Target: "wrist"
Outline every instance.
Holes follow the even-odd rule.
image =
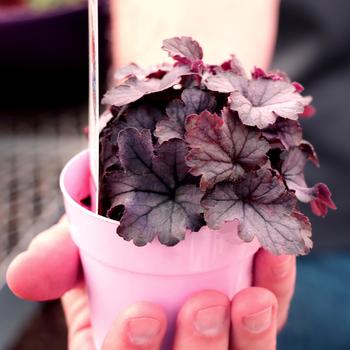
[[[143,2],[136,0],[121,1],[111,0],[111,7],[112,48],[114,67],[121,67],[133,62],[143,66],[147,66],[165,61],[167,57],[159,55],[159,46],[164,38],[183,35],[190,36],[201,42],[206,55],[205,60],[210,63],[216,63],[226,60],[232,52],[235,52],[247,70],[251,70],[255,64],[265,69],[269,66],[273,53],[277,29],[279,0],[253,0],[246,2],[235,0],[216,0],[215,4],[198,0],[191,1],[181,0],[177,1],[176,6],[170,6],[168,2],[160,0],[150,0]]]

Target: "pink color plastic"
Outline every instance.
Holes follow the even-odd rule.
[[[162,305],[168,314],[169,328],[163,347],[164,350],[170,350],[177,312],[188,296],[196,292],[206,289],[213,289],[223,292],[231,298],[240,290],[251,285],[253,257],[259,247],[259,243],[255,240],[250,243],[243,243],[237,236],[237,227],[235,222],[227,223],[217,232],[204,227],[198,232],[187,232],[185,240],[173,247],[162,246],[157,240],[144,247],[138,247],[115,234],[118,222],[95,214],[82,206],[79,202],[89,195],[89,155],[86,150],[71,159],[61,173],[60,185],[63,193],[72,236],[80,251],[89,297],[94,338],[97,349],[101,348],[105,335],[118,314],[128,306],[138,301],[148,301]]]

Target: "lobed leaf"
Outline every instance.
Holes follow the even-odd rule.
[[[224,109],[222,118],[215,114],[205,111],[198,115],[193,115],[189,116],[186,122],[186,132],[185,139],[191,149],[186,159],[186,164],[191,167],[190,172],[196,176],[202,176],[200,186],[202,190],[210,188],[218,182],[226,180],[236,180],[242,177],[247,170],[257,169],[265,163],[268,159],[266,154],[269,149],[269,143],[261,137],[261,132],[244,126],[236,115],[228,109]]]
[[[288,119],[297,120],[300,113],[303,113],[305,104],[308,104],[308,100],[304,99],[296,90],[293,84],[283,80],[274,78],[277,73],[268,78],[260,78],[250,80],[228,71],[226,72],[219,72],[218,74],[209,76],[205,82],[206,86],[209,90],[225,93],[230,93],[229,103],[232,110],[238,112],[240,118],[245,125],[256,126],[260,129],[266,128],[275,122],[278,116]]]
[[[164,63],[160,65],[151,66],[146,69],[139,67],[136,63],[132,63],[128,65],[117,70],[114,75],[114,79],[118,81],[123,80],[129,77],[133,76],[141,80],[147,78],[155,78],[160,79],[168,72],[173,68],[169,63]]]
[[[201,202],[205,210],[205,219],[210,228],[217,229],[226,221],[239,220],[239,235],[244,241],[249,242],[256,236],[262,246],[275,254],[306,254],[312,246],[311,238],[311,226],[307,218],[295,209],[296,199],[294,195],[287,190],[281,178],[274,176],[270,170],[262,169],[255,173],[251,172],[241,182],[223,182],[216,185],[212,192],[206,194]]]
[[[294,86],[289,83],[279,80],[260,79],[249,81],[247,90],[233,91],[230,95],[230,107],[233,111],[237,111],[242,122],[247,125],[256,126],[260,129],[265,128],[274,123],[278,116],[288,119],[294,120],[298,120],[298,114],[303,112],[304,108],[303,99],[300,94],[296,93]]]
[[[144,80],[140,80],[134,76],[132,76],[122,83],[113,88],[106,93],[102,100],[102,103],[114,106],[122,106],[138,100],[144,96],[150,94],[163,91],[172,87],[180,82],[182,77],[190,72],[188,66],[178,66],[167,72],[161,79],[152,78]]]
[[[106,189],[110,195],[111,205],[108,215],[113,217],[114,209],[120,206],[124,206],[124,212],[117,230],[118,234],[127,240],[133,240],[136,245],[144,245],[151,241],[157,236],[160,242],[167,245],[174,245],[185,237],[186,228],[196,232],[201,226],[201,211],[200,200],[203,195],[197,186],[186,183],[185,179],[188,169],[185,163],[185,156],[187,149],[184,141],[175,139],[165,142],[157,148],[155,154],[152,143],[151,133],[147,130],[139,131],[134,128],[128,128],[121,131],[118,138],[119,154],[124,171],[114,171],[105,175]]]
[[[324,183],[319,183],[316,185],[315,196],[316,198],[312,201],[310,202],[310,206],[312,211],[316,216],[320,216],[324,217],[326,216],[328,212],[328,208],[335,210],[337,209],[336,205],[335,204],[331,198],[331,193],[327,185],[323,184]]]
[[[299,146],[302,141],[302,129],[300,123],[297,121],[286,119],[281,118],[277,118],[275,123],[262,130],[262,135],[266,138],[271,142],[280,142],[283,147],[288,150],[291,147],[295,146]]]
[[[237,75],[244,77],[246,77],[246,73],[241,63],[235,55],[231,55],[231,59],[228,60],[222,63],[220,67],[223,71],[229,71]]]
[[[163,41],[162,49],[168,52],[169,56],[173,58],[178,61],[185,63],[192,63],[199,60],[202,60],[203,56],[203,51],[198,42],[192,39],[191,37],[184,36],[182,37],[174,37]]]
[[[155,135],[159,138],[159,142],[162,143],[170,139],[175,138],[183,139],[185,131],[185,120],[188,115],[195,113],[200,113],[205,110],[211,111],[215,109],[216,103],[214,96],[209,93],[196,88],[188,88],[183,91],[181,95],[181,100],[177,99],[170,102],[167,107],[166,110],[167,117],[158,122],[156,128]]]
[[[289,189],[294,190],[297,198],[302,202],[307,203],[311,203],[311,208],[315,215],[324,216],[327,214],[328,208],[335,209],[337,208],[331,198],[331,194],[327,186],[322,183],[318,183],[312,187],[308,187],[305,180],[304,171],[308,156],[307,154],[297,147],[293,147],[287,154],[282,164],[281,172]]]
[[[105,128],[100,132],[100,151],[101,165],[103,169],[103,173],[112,167],[119,166],[120,162],[118,154],[118,144],[117,144],[119,132],[124,129],[130,127],[134,127],[140,131],[143,129],[147,129],[153,132],[157,122],[164,116],[158,108],[146,105],[139,105],[125,108],[115,116],[109,120]]]
[[[252,72],[252,78],[256,80],[259,79],[268,79],[276,81],[277,80],[282,80],[287,82],[291,82],[290,81],[286,73],[283,72],[278,70],[277,71],[265,72],[262,68],[256,67],[255,66]],[[300,89],[301,86],[298,82],[298,85],[294,85],[297,83],[292,83],[295,88],[296,92],[300,92],[304,89]]]
[[[147,76],[147,72],[136,64],[134,63],[130,63],[130,64],[117,70],[114,75],[114,79],[118,80],[122,80],[128,77],[133,76],[139,79],[143,79]]]
[[[147,129],[152,132],[155,130],[157,122],[163,118],[163,114],[160,109],[155,106],[145,105],[135,105],[137,106],[132,106],[128,108],[125,112],[125,116],[124,117],[125,121],[119,121],[122,128],[130,127],[134,127],[140,131],[143,129]]]
[[[159,138],[159,143],[162,143],[166,141],[174,138],[183,139],[183,137],[185,130],[184,126],[186,115],[185,111],[184,104],[181,100],[177,99],[170,102],[167,107],[166,110],[167,117],[164,118],[158,122],[156,128],[155,132],[155,136]]]
[[[248,80],[243,76],[235,74],[230,71],[223,71],[225,72],[220,72],[215,75],[211,75],[206,79],[204,83],[207,88],[212,91],[215,91],[223,93],[230,93],[234,91],[245,91],[248,86]]]
[[[306,105],[304,108],[304,110],[302,114],[299,115],[305,118],[309,118],[313,117],[316,113],[316,110],[314,106],[310,104],[311,105]]]
[[[183,102],[186,115],[195,114],[199,114],[205,110],[209,111],[213,111],[216,106],[216,100],[214,96],[210,93],[196,88],[189,88],[182,91],[181,98]]]
[[[304,175],[304,169],[307,159],[318,165],[318,158],[312,145],[303,139],[299,117],[311,117],[314,112],[311,96],[301,96],[304,89],[300,83],[292,82],[284,72],[267,72],[255,66],[250,79],[235,56],[220,65],[204,65],[203,52],[198,42],[189,37],[176,37],[163,41],[163,48],[175,61],[174,65],[168,64],[144,69],[132,64],[119,71],[115,76],[120,83],[105,95],[103,102],[111,106],[101,119],[100,146],[100,204],[101,212],[121,222],[116,233],[138,245],[144,245],[156,238],[165,245],[173,245],[184,238],[186,230],[198,231],[205,224],[216,230],[226,221],[239,220],[239,236],[247,242],[256,237],[264,247],[276,254],[306,254],[311,247],[311,225],[307,218],[296,209],[297,199],[309,203],[313,212],[317,215],[324,216],[329,208],[335,209],[328,187],[321,182],[308,188]]]

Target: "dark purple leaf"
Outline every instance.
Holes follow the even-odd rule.
[[[220,67],[223,71],[229,71],[237,75],[241,76],[246,77],[246,73],[241,63],[235,55],[231,55],[231,59],[228,60],[222,63]]]
[[[160,144],[168,140],[176,138],[182,139],[185,131],[184,127],[184,123],[186,116],[184,104],[181,100],[174,100],[169,103],[166,110],[167,117],[159,121],[156,128],[155,132],[155,136],[157,136]]]
[[[160,64],[162,65],[151,66],[146,69],[139,67],[136,63],[132,63],[122,68],[118,69],[114,75],[114,78],[118,81],[123,80],[128,77],[133,76],[141,80],[147,78],[155,78],[160,79],[168,72],[172,69],[172,65],[166,63]]]
[[[191,167],[190,171],[193,175],[197,176],[201,175],[201,189],[204,190],[213,186],[215,183],[226,180],[236,180],[244,175],[247,170],[257,169],[265,163],[268,159],[266,154],[269,149],[269,143],[261,137],[261,132],[245,126],[241,122],[236,114],[227,109],[224,109],[222,118],[215,114],[205,111],[198,115],[192,115],[187,118],[186,123],[186,133],[185,138],[191,149],[186,159],[187,165]]]
[[[163,70],[163,68],[158,68],[156,71],[155,69],[149,72],[149,74],[145,77],[147,78],[151,78],[162,79],[167,72],[169,72],[170,69],[166,69],[166,66]]]
[[[304,91],[304,87],[298,82],[294,81],[293,83],[292,81],[292,84],[295,88],[296,92],[300,93]]]
[[[233,91],[230,96],[230,107],[233,111],[237,111],[242,122],[247,125],[256,126],[260,129],[265,128],[274,123],[278,116],[288,119],[294,120],[298,120],[298,114],[303,112],[304,108],[304,101],[302,96],[296,92],[293,85],[284,81],[264,79],[250,80],[247,89]]]
[[[302,99],[304,108],[303,112],[298,115],[307,118],[309,118],[313,116],[316,112],[315,108],[311,105],[311,104],[313,100],[312,96],[303,96]],[[297,83],[294,82],[293,85],[295,87]],[[296,91],[298,91],[298,89],[300,88],[296,87]]]
[[[147,105],[138,105],[140,106],[131,107],[126,110],[125,121],[123,124],[123,128],[130,127],[134,127],[139,130],[148,129],[152,132],[155,130],[156,124],[163,116],[163,114],[158,108]]]
[[[307,106],[311,104],[313,100],[312,96],[302,96],[303,104],[305,106]],[[293,85],[294,87],[296,86],[294,85]]]
[[[205,83],[208,89],[224,93],[230,93],[230,107],[233,111],[237,111],[241,120],[245,125],[256,126],[261,129],[265,128],[276,121],[277,116],[294,120],[298,120],[298,114],[304,112],[304,106],[309,102],[297,92],[292,84],[282,80],[262,79],[248,80],[231,72],[222,72],[215,75],[209,76]]]
[[[99,158],[101,172],[101,176],[110,168],[115,166],[119,166],[120,162],[117,156],[117,145],[116,140],[114,143],[112,137],[113,134],[111,130],[108,130],[108,134],[107,132],[103,132],[100,136],[99,149]]]
[[[200,60],[202,60],[203,56],[203,51],[198,42],[194,40],[190,37],[182,36],[184,37],[175,37],[168,39],[164,40],[163,43],[162,49],[168,52],[169,56],[181,62],[186,63],[191,63]]]
[[[204,83],[209,90],[224,93],[230,93],[234,91],[246,91],[248,84],[248,80],[240,75],[235,74],[229,70],[224,72],[220,72],[215,75],[210,75]]]
[[[117,80],[122,80],[128,77],[133,76],[139,79],[143,79],[147,76],[147,72],[136,64],[132,63],[128,65],[119,69],[115,72],[114,77]]]
[[[309,118],[313,117],[316,113],[316,110],[314,106],[312,105],[306,105],[304,108],[304,110],[302,114],[299,115],[305,118]]]
[[[281,118],[277,118],[275,123],[262,130],[263,136],[267,138],[271,142],[280,142],[284,148],[288,150],[291,147],[300,145],[302,141],[302,129],[300,123],[297,121],[286,119]]]
[[[185,131],[185,119],[189,114],[200,113],[205,110],[212,111],[215,109],[216,103],[214,96],[207,92],[194,88],[188,88],[183,91],[181,95],[181,100],[174,100],[170,102],[166,109],[167,117],[164,119],[158,122],[155,134],[159,139],[160,144],[161,143],[173,138],[178,138],[183,139]]]
[[[289,189],[294,190],[296,196],[301,202],[308,203],[312,202],[311,207],[314,213],[319,216],[325,216],[327,212],[327,208],[336,209],[335,205],[331,198],[331,193],[326,185],[322,183],[318,183],[312,187],[308,187],[305,180],[304,171],[308,156],[309,155],[297,147],[293,147],[288,153],[282,164],[281,172]]]
[[[294,195],[287,190],[281,178],[274,176],[270,170],[260,170],[256,173],[249,173],[242,181],[234,183],[226,182],[217,184],[212,192],[205,195],[201,202],[205,210],[205,219],[210,228],[217,229],[226,221],[239,220],[239,235],[244,241],[249,242],[256,236],[263,247],[275,254],[306,254],[312,246],[311,238],[311,226],[306,217],[295,210],[296,200]]]
[[[107,171],[110,167],[118,167],[120,164],[118,153],[118,146],[117,144],[119,132],[124,129],[130,127],[134,127],[140,131],[143,129],[147,129],[153,132],[157,121],[161,119],[163,115],[158,108],[145,105],[141,105],[122,109],[114,118],[110,112],[106,113],[100,121],[102,123],[107,123],[100,134],[100,152],[101,164],[103,168],[103,172]]]
[[[133,240],[135,244],[141,246],[150,242],[157,236],[160,242],[167,245],[173,245],[184,238],[186,229],[197,231],[201,225],[201,211],[200,200],[203,194],[196,185],[186,184],[185,177],[188,172],[188,168],[185,163],[185,156],[187,152],[187,147],[183,141],[175,139],[165,142],[157,148],[155,155],[152,143],[151,134],[148,130],[139,131],[133,128],[121,130],[118,140],[120,159],[125,171],[113,171],[105,176],[106,188],[110,196],[111,206],[109,214],[113,216],[113,208],[124,205],[124,212],[117,230],[118,234],[127,240]]]
[[[258,67],[255,67],[252,73],[252,78],[256,80],[259,79],[263,79],[278,80],[282,80],[287,82],[291,82],[290,81],[286,73],[277,70],[277,71],[266,72],[262,69]],[[301,92],[302,91],[298,91],[300,84],[296,86],[293,84],[297,92]]]
[[[215,98],[212,94],[196,88],[189,88],[182,91],[181,98],[184,103],[186,116],[195,113],[200,113],[205,110],[209,111],[213,111],[216,106],[216,102]]]
[[[304,174],[304,170],[307,160],[307,158],[303,152],[297,147],[292,147],[287,154],[282,164],[281,172],[284,178],[289,189],[294,190],[297,198],[301,201],[306,203],[310,202],[313,198],[312,193],[312,189],[307,187],[305,180]]]
[[[313,145],[309,142],[305,140],[302,140],[299,145],[299,148],[303,151],[307,158],[307,159],[311,160],[314,165],[318,167],[320,166],[320,163],[316,152]]]
[[[140,80],[133,76],[129,78],[124,82],[110,90],[106,93],[101,103],[116,106],[122,106],[140,99],[145,95],[163,91],[177,84],[181,81],[181,77],[189,73],[189,68],[186,66],[178,66],[180,67],[175,67],[170,71],[164,75],[161,79],[152,78],[144,80]]]
[[[224,222],[236,219],[240,222],[240,237],[249,242],[255,235],[264,246],[277,254],[305,254],[312,245],[310,240],[311,228],[308,219],[296,210],[297,197],[302,201],[310,203],[311,208],[316,215],[324,216],[329,208],[335,209],[329,189],[321,182],[309,189],[304,179],[304,166],[308,159],[318,166],[318,158],[312,145],[304,140],[298,118],[311,116],[314,112],[311,96],[302,96],[303,86],[296,82],[292,82],[285,73],[278,71],[265,71],[259,68],[254,69],[249,78],[235,56],[220,65],[205,65],[202,60],[203,52],[198,43],[189,37],[178,37],[163,41],[163,48],[176,62],[172,65],[168,64],[143,69],[132,63],[115,74],[120,84],[107,93],[102,102],[111,105],[100,121],[100,212],[120,222],[118,234],[138,245],[144,245],[156,238],[166,245],[173,245],[183,238],[186,230],[195,231],[206,224],[215,229]]]
[[[315,215],[324,217],[326,216],[328,212],[328,208],[335,210],[337,209],[337,208],[335,204],[331,198],[331,193],[329,189],[325,184],[321,183],[320,183],[316,185],[317,187],[317,192],[315,195],[316,198],[312,201],[311,200],[310,206],[312,211]]]
[[[107,171],[111,168],[120,167],[120,163],[118,155],[118,149],[117,140],[119,132],[123,129],[123,125],[119,121],[118,116],[112,118],[108,121],[106,126],[101,130],[99,137],[99,146],[100,161],[101,177]]]
[[[147,173],[150,168],[152,168],[153,148],[152,140],[150,131],[145,129],[140,132],[135,128],[128,128],[121,132],[120,132],[118,137],[119,157],[124,170],[133,172],[133,174],[141,175]]]

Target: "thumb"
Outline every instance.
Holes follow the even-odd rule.
[[[7,274],[7,282],[10,288],[18,297],[29,300],[38,301],[44,301],[58,298],[75,285],[78,278],[78,274],[80,267],[78,250],[71,239],[68,230],[68,225],[66,219],[62,219],[59,223],[38,235],[32,242],[27,250],[16,257],[10,265]]]

